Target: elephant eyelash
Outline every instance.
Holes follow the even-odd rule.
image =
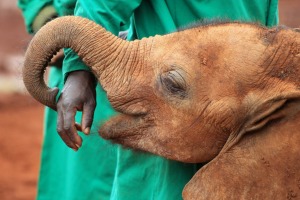
[[[176,96],[182,99],[186,97],[187,93],[186,90],[187,88],[185,80],[181,74],[175,70],[173,70],[171,71],[165,72],[165,73],[161,75],[160,79],[161,83],[163,86],[168,92],[170,94],[174,96]]]

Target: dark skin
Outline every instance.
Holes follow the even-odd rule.
[[[93,120],[94,111],[96,106],[96,81],[93,74],[87,71],[75,71],[70,73],[69,73],[60,97],[57,103],[57,111],[58,115],[57,122],[57,130],[60,136],[67,145],[68,146],[76,151],[80,148],[82,144],[82,140],[77,131],[81,131],[87,135],[90,133],[90,128],[92,124]],[[78,111],[82,111],[82,119],[81,124],[75,123],[75,116]]]

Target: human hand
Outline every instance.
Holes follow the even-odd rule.
[[[82,143],[82,138],[78,135],[77,131],[82,131],[86,134],[89,134],[91,125],[92,125],[94,112],[96,105],[96,81],[94,77],[90,72],[86,71],[73,71],[68,76],[60,97],[57,103],[57,110],[58,114],[57,123],[57,130],[60,136],[66,144],[68,146],[73,149],[77,151],[81,147]],[[77,111],[83,111],[81,125],[75,123],[75,115]]]

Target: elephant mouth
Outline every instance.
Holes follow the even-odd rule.
[[[115,143],[121,144],[128,147],[133,147],[129,144],[133,143],[136,143],[139,139],[143,137],[151,125],[151,120],[148,119],[147,115],[143,114],[136,114],[132,115],[121,113],[113,117],[108,121],[99,129],[99,133],[101,137],[105,139],[110,140]]]
[[[98,132],[102,138],[113,141],[112,142],[121,144],[126,147],[127,146],[132,148],[133,146],[128,144],[136,143],[140,138],[145,136],[146,133],[150,126],[153,126],[153,120],[151,119],[151,115],[149,111],[150,109],[149,105],[147,101],[141,101],[140,99],[136,100],[136,99],[128,101],[126,103],[118,104],[118,102],[125,102],[119,99],[111,99],[111,104],[119,114],[113,117],[101,126]],[[113,100],[118,100],[114,102]]]

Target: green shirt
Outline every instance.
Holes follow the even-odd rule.
[[[181,199],[181,193],[184,186],[201,166],[196,164],[186,164],[168,160],[154,155],[146,154],[123,149],[117,145],[111,145],[100,138],[97,133],[87,136],[82,135],[84,141],[80,150],[76,153],[63,144],[55,130],[55,122],[56,116],[52,116],[46,113],[45,138],[43,147],[41,171],[40,175],[38,199],[85,200],[96,200],[172,200]],[[129,35],[129,40],[138,39],[159,34],[164,34],[175,31],[178,27],[183,27],[201,20],[217,18],[218,19],[251,21],[260,23],[267,26],[277,25],[278,19],[277,0],[153,0],[78,0],[74,15],[86,17],[100,24],[116,35],[127,22],[131,20]],[[115,113],[107,100],[105,92],[98,85],[97,90],[97,105],[94,118],[93,133],[106,120]],[[22,9],[29,32],[32,22],[41,8],[53,1],[30,0],[32,1],[19,0],[19,5]],[[72,51],[67,50],[63,68],[64,77],[71,71],[88,69]],[[80,121],[80,115],[76,115],[76,121]],[[57,72],[55,76],[63,76]],[[25,8],[30,8],[30,11]]]
[[[121,26],[131,18],[131,23],[129,35],[129,40],[140,39],[158,34],[162,35],[171,32],[176,31],[177,28],[187,26],[188,24],[207,19],[213,19],[238,20],[256,22],[266,26],[273,26],[277,24],[278,20],[278,13],[277,0],[171,0],[118,0],[111,1],[103,0],[79,0],[75,10],[75,15],[82,16],[90,19],[101,25],[117,36]],[[152,155],[147,155],[118,148],[117,161],[117,165],[110,199],[126,200],[134,199],[143,200],[168,200],[181,199],[181,193],[184,186],[197,170],[199,166],[191,164],[185,164],[167,160],[163,158]],[[85,66],[72,51],[67,50],[63,70],[65,78],[68,72],[78,70],[88,70]],[[109,199],[108,197],[98,197],[101,199]],[[104,92],[96,95],[105,95]],[[106,107],[105,109],[113,109],[110,107]],[[96,113],[96,115],[101,115],[101,113]]]
[[[96,1],[90,0],[79,0],[74,14],[91,19],[116,35],[120,30],[121,25],[125,23],[131,16],[132,23],[130,27],[129,40],[140,39],[158,34],[162,35],[171,32],[176,31],[176,29],[201,20],[217,18],[218,19],[223,19],[249,21],[261,23],[266,26],[273,26],[277,24],[278,20],[278,13],[277,0],[191,0],[150,0],[152,1],[132,0],[109,1],[101,0]],[[134,199],[181,199],[181,192],[184,185],[198,169],[197,165],[179,163],[151,155],[147,155],[124,150],[120,148],[118,149],[117,166],[112,191],[111,199],[125,200]],[[68,50],[66,54],[66,58],[64,62],[64,75],[71,71],[78,70],[88,70],[85,66],[72,51]],[[105,93],[101,93],[97,95],[105,95]],[[98,116],[102,113],[96,113]],[[109,107],[105,109],[113,109]]]

